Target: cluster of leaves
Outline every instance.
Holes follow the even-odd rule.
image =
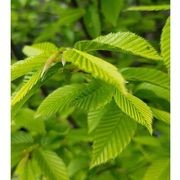
[[[153,179],[169,179],[169,135],[170,115],[169,111],[170,93],[170,82],[169,78],[170,66],[170,20],[168,16],[161,33],[159,52],[145,39],[131,32],[118,27],[118,18],[124,4],[123,0],[110,1],[100,0],[102,14],[105,18],[105,22],[101,22],[97,0],[90,4],[84,4],[86,11],[79,5],[80,1],[72,1],[77,7],[73,9],[68,7],[63,9],[64,4],[60,4],[60,13],[54,1],[50,7],[54,7],[60,14],[61,18],[53,20],[52,24],[47,26],[41,35],[36,38],[34,45],[23,47],[23,52],[28,58],[13,63],[11,68],[12,94],[12,178],[25,180],[46,179],[58,180],[62,179],[113,179],[142,179],[146,180]],[[60,30],[64,31],[68,27],[73,27],[72,23],[76,21],[83,16],[82,22],[85,29],[82,33],[76,36],[77,39],[87,33],[87,37],[92,37],[92,40],[77,41],[72,47],[66,47],[66,43],[61,47],[49,42],[37,43],[37,41],[49,40],[58,37],[58,33],[64,35]],[[126,9],[125,13],[137,11],[165,11],[170,9],[168,5],[130,7]],[[107,31],[118,28],[118,32],[99,36],[103,28]],[[116,61],[127,61],[124,65]],[[137,64],[132,65],[135,57]],[[48,8],[48,3],[42,9]],[[112,6],[113,10],[108,8]]]

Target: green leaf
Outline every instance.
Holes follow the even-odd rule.
[[[43,66],[46,61],[49,57],[49,55],[47,54],[41,54],[43,55],[34,56],[27,58],[24,60],[19,61],[15,63],[11,66],[11,81],[12,81],[26,74],[27,73],[32,71],[38,69]]]
[[[11,103],[12,107],[13,106],[17,103],[22,99],[23,99],[23,98],[33,87],[34,86],[35,86],[40,78],[40,77],[42,70],[40,69],[39,71],[35,72],[29,80],[24,84],[22,86],[14,95],[12,98]]]
[[[89,6],[88,6],[86,10],[86,12],[84,16],[84,23],[86,27],[86,29],[89,35],[93,38],[94,38],[100,35],[101,31],[101,24],[99,15],[97,6],[94,4]]]
[[[170,10],[170,5],[168,4],[165,4],[161,5],[156,5],[142,6],[133,6],[126,9],[126,11],[159,11]]]
[[[163,58],[164,63],[166,66],[169,73],[170,69],[170,17],[169,17],[166,22],[165,26],[163,28],[161,36],[161,54]]]
[[[160,110],[156,108],[151,107],[152,112],[154,117],[157,119],[162,121],[169,125],[170,123],[170,113],[162,110]]]
[[[77,129],[70,129],[70,130],[67,135],[66,138],[69,144],[72,145],[70,144],[75,144],[80,142],[84,142],[88,143],[88,142],[92,141],[92,138],[88,133],[86,128],[79,128]]]
[[[158,138],[153,136],[146,136],[142,135],[144,136],[140,136],[133,138],[133,141],[138,144],[149,146],[154,146],[152,147],[160,148],[157,146],[161,146],[160,142]]]
[[[72,9],[68,8],[63,8],[65,9],[61,9],[58,13],[59,13],[59,17],[57,21],[54,21],[50,24],[48,23],[43,30],[42,34],[36,38],[35,42],[43,41],[52,40],[56,35],[57,34],[61,31],[61,27],[66,26],[68,26],[75,22],[85,14],[85,10],[81,8]]]
[[[123,51],[128,52],[135,55],[150,59],[155,60],[162,60],[162,58],[157,52],[146,40],[139,36],[133,33],[129,32],[119,32],[115,33],[111,33],[107,35],[98,37],[96,39],[92,40],[88,40],[80,41],[75,44],[75,48],[80,50],[87,51],[101,50],[116,51]]]
[[[12,167],[16,167],[16,166],[21,159],[25,152],[25,150],[32,146],[33,146],[34,142],[33,138],[32,137],[29,133],[27,133],[20,131],[18,131],[11,134],[11,163]]]
[[[69,179],[66,166],[62,160],[55,152],[46,150],[39,149],[34,152],[34,156],[37,161],[39,166],[42,171],[49,179],[54,180],[67,180]]]
[[[13,119],[15,123],[16,126],[20,128],[25,128],[31,132],[39,133],[41,134],[45,132],[45,126],[43,120],[39,118],[40,119],[33,117],[35,116],[35,112],[33,110],[26,108],[22,108]]]
[[[85,87],[84,88],[75,98],[72,104],[77,107],[78,107],[87,111],[87,110],[91,110],[96,109],[100,107],[105,105],[106,104],[111,101],[113,94],[115,90],[112,86],[111,86],[102,81],[98,80],[94,80]]]
[[[86,53],[75,49],[70,49],[66,51],[65,51],[63,55],[63,59],[66,61],[73,63],[74,65],[83,70],[86,72],[91,73],[94,77],[102,80],[108,83],[116,86],[122,93],[126,93],[126,90],[124,84],[124,80],[122,76],[118,71],[116,67],[109,63],[99,58]]]
[[[19,163],[16,169],[16,174],[18,175],[18,179],[21,180],[34,180],[36,179],[35,174],[34,174],[32,165],[31,160],[30,160],[28,155],[26,155]]]
[[[170,179],[169,168],[169,159],[159,159],[155,161],[148,167],[148,168],[144,176],[143,180],[168,180]]]
[[[15,146],[22,144],[32,144],[33,143],[33,139],[31,135],[27,133],[19,131],[20,132],[13,133],[11,137],[11,141],[12,145],[17,145]]]
[[[88,167],[88,161],[89,159],[87,157],[79,156],[76,158],[71,160],[71,161],[68,166],[68,170],[70,178],[71,177],[73,177],[73,175],[74,175],[78,172],[82,170],[83,170]]]
[[[27,44],[23,49],[23,53],[26,55],[32,57],[30,56],[35,56],[43,54],[52,54],[56,52],[57,50],[58,52],[58,48],[53,44],[48,42],[44,42],[42,43],[38,43],[31,46],[27,46]]]
[[[80,18],[85,14],[85,10],[83,8],[79,8],[69,9],[71,8],[67,9],[68,8],[64,9],[65,10],[61,12],[63,13],[59,16],[61,16],[57,22],[58,26],[59,27],[64,25],[66,26],[70,24],[71,24],[76,21]]]
[[[13,104],[11,111],[12,109],[12,117],[14,117],[26,101],[36,92],[37,92],[37,88],[38,89],[48,80],[56,73],[59,68],[60,64],[61,63],[56,63],[55,65],[50,68],[47,72],[48,73],[45,73],[42,79],[38,79],[40,80],[27,92],[25,96],[24,95],[20,101],[18,101],[14,106]],[[25,83],[29,82],[28,81],[25,77],[26,81]],[[29,77],[29,81],[31,78],[32,77]]]
[[[72,106],[72,102],[74,99],[79,93],[79,92],[83,90],[85,86],[84,85],[74,84],[72,85],[67,85],[63,87],[61,87],[57,89],[49,95],[48,96],[41,104],[38,108],[37,112],[37,116],[50,116],[54,114],[59,111],[62,112],[66,109]]]
[[[102,117],[106,111],[106,108],[102,107],[95,110],[92,110],[88,112],[88,127],[89,133],[93,132],[95,130],[99,123]]]
[[[101,9],[102,13],[107,20],[109,22],[114,26],[116,26],[118,18],[119,15],[123,7],[124,1],[125,0],[101,0]]]
[[[28,133],[22,132],[23,131],[18,131],[11,134],[11,160],[12,166],[14,166],[15,167],[18,162],[22,159],[22,155],[24,155],[26,149],[32,146],[34,143],[33,137]]]
[[[160,86],[164,88],[169,89],[170,87],[170,80],[169,75],[161,71],[155,69],[149,68],[143,68],[139,67],[135,68],[128,67],[130,68],[125,68],[121,70],[121,72],[124,78],[128,81],[136,81],[152,83],[152,84]]]
[[[98,80],[95,80],[88,84],[77,84],[67,85],[63,87],[59,88],[49,95],[42,103],[39,107],[37,113],[37,115],[42,116],[50,116],[54,114],[59,111],[62,112],[71,107],[75,107],[80,108],[87,111],[88,110],[95,109],[108,103],[111,99],[113,95],[114,89],[114,88]]]
[[[116,91],[115,98],[115,100],[120,109],[126,114],[134,120],[144,126],[149,130],[150,134],[152,134],[152,113],[150,108],[142,101],[138,98],[134,96],[131,94],[124,95],[118,91]]]
[[[114,104],[116,103],[112,103],[107,106],[107,111],[102,118],[99,125],[94,133],[93,154],[91,165],[91,168],[98,165],[106,162],[109,160],[114,158],[118,156],[122,151],[129,143],[135,132],[136,127],[136,123],[126,115],[120,111],[120,109]]]
[[[169,90],[152,84],[148,83],[142,83],[136,87],[134,91],[134,94],[139,97],[141,98],[150,99],[148,100],[153,100],[154,97],[156,101],[157,97],[159,99],[163,99],[169,102],[170,102],[170,92]]]

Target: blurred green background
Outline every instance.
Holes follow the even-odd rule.
[[[136,11],[126,11],[127,8],[132,6],[147,5],[169,4],[169,0],[12,0],[11,3],[11,22],[11,29],[12,63],[25,58],[22,52],[22,48],[26,45],[42,42],[51,42],[55,44],[59,47],[63,46],[72,47],[76,41],[87,39],[92,39],[100,35],[104,35],[111,32],[126,31],[131,31],[145,38],[159,51],[159,46],[161,32],[166,20],[169,15],[169,11],[140,12]],[[159,121],[155,126],[154,136],[150,136],[143,128],[139,127],[137,134],[130,145],[126,148],[120,156],[114,160],[91,170],[88,169],[91,156],[91,138],[87,133],[87,115],[83,112],[70,109],[69,112],[64,112],[61,116],[61,124],[58,119],[54,117],[49,119],[41,126],[45,134],[36,137],[37,141],[41,139],[43,145],[57,152],[63,159],[67,165],[72,180],[81,180],[85,179],[90,180],[141,180],[149,164],[160,156],[165,157],[169,157],[169,127]],[[51,92],[57,88],[66,84],[84,81],[84,76],[81,72],[69,74],[67,70],[57,73],[31,97],[24,107],[29,108],[24,111],[25,117],[21,114],[20,119],[26,119],[27,113],[30,118],[34,112],[45,97]],[[135,57],[131,55],[104,51],[95,53],[120,68],[132,66],[137,67],[162,67],[161,63],[152,62],[140,57]],[[12,176],[15,180],[17,178],[14,174],[19,159],[16,157],[12,157]],[[161,107],[168,111],[169,109],[169,103],[161,99]],[[12,83],[12,93],[20,83],[22,79],[18,79]],[[23,131],[24,126],[20,127],[13,127],[11,132]],[[39,131],[32,128],[34,132]],[[70,119],[66,120],[71,115]],[[160,137],[159,139],[154,137]]]

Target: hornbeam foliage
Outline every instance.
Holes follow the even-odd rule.
[[[143,180],[153,180],[151,179],[158,180],[168,180],[170,178],[169,167],[169,159],[165,158],[167,159],[159,159],[153,162],[152,165],[150,165],[146,172],[144,177]]]
[[[32,57],[30,56],[35,56],[46,53],[51,54],[57,51],[58,51],[58,49],[54,44],[47,42],[43,43],[41,43],[35,44],[31,46],[25,46],[23,49],[23,53],[26,55]]]
[[[25,156],[19,163],[16,170],[16,174],[18,175],[20,179],[25,180],[23,179],[30,180],[34,179],[36,178],[33,172],[33,167],[31,166],[33,166],[32,162],[29,158],[28,156]]]
[[[63,55],[64,60],[72,63],[78,67],[86,72],[90,73],[96,78],[98,78],[116,86],[122,93],[126,93],[126,89],[124,85],[124,79],[120,73],[119,73],[117,68],[109,63],[101,59],[84,52],[75,49],[71,49],[66,51],[65,51]]]
[[[43,66],[44,62],[45,63],[49,56],[47,55],[36,55],[38,56],[33,57],[35,56],[29,57],[24,60],[19,61],[12,65],[11,72],[11,79],[12,81],[26,74],[31,71],[36,70],[34,69],[38,69]]]
[[[116,51],[124,51],[136,55],[150,59],[155,60],[161,60],[162,58],[152,46],[148,42],[148,41],[137,35],[133,33],[129,32],[118,32],[116,33],[111,33],[107,35],[98,37],[96,39],[88,41],[82,41],[78,42],[75,44],[75,48],[85,51],[103,50]]]
[[[89,110],[96,109],[108,103],[111,99],[114,91],[113,88],[106,84],[96,80],[88,84],[84,84],[80,85],[76,84],[72,85],[68,85],[60,88],[55,91],[48,96],[42,103],[39,107],[38,112],[37,110],[37,115],[44,116],[49,116],[54,114],[57,112],[61,112],[69,108],[74,107],[78,107],[87,111]]]
[[[168,124],[170,124],[170,114],[171,113],[164,111],[151,107],[152,112],[154,117],[159,120],[163,121]]]
[[[169,102],[170,102],[170,92],[169,90],[156,85],[155,85],[148,83],[144,82],[138,85],[137,86],[134,90],[134,94],[139,97],[142,98],[150,100],[150,101],[154,99],[154,100],[159,99],[163,99]]]
[[[50,178],[48,179],[57,180],[61,179],[64,180],[69,180],[67,170],[65,165],[61,158],[59,157],[54,152],[40,149],[37,149],[34,153],[34,157],[37,161],[41,170],[42,170],[44,174],[45,174]]]
[[[129,67],[131,68],[126,68],[121,70],[122,75],[124,76],[127,81],[147,82],[152,84],[160,86],[164,88],[169,89],[170,84],[170,80],[168,75],[165,73],[161,71],[155,69],[147,68],[133,68]]]
[[[38,81],[40,77],[41,71],[42,71],[41,69],[37,71],[38,72],[33,73],[31,78],[25,83],[22,84],[22,88],[21,86],[20,89],[16,92],[15,93],[13,97],[12,95],[12,100],[11,102],[13,107],[16,103],[18,103],[22,98],[23,100],[23,98],[35,85]]]
[[[167,68],[168,72],[170,71],[170,16],[167,20],[162,32],[161,39],[161,52],[163,59],[164,62]]]
[[[11,75],[12,89],[11,154],[12,179],[25,180],[70,180],[92,180],[120,180],[169,180],[169,174],[170,106],[170,21],[169,13],[170,5],[165,4],[153,5],[150,0],[148,6],[144,6],[141,0],[137,3],[132,1],[116,0],[86,1],[74,1],[64,0],[63,3],[56,1],[26,1],[18,0],[12,2],[12,24],[13,28],[12,39],[12,58]],[[17,51],[22,48],[21,52]]]
[[[133,6],[126,9],[126,11],[159,11],[170,10],[170,5],[166,4],[168,5],[158,5],[150,6],[152,5],[146,6]]]
[[[112,103],[106,107],[107,109],[106,113],[101,117],[100,122],[95,132],[93,148],[93,155],[91,164],[91,168],[100,164],[104,163],[108,160],[116,157],[127,145],[130,141],[135,132],[136,126],[136,124],[131,118],[124,114],[122,112],[115,104],[116,103]]]
[[[115,99],[115,100],[120,109],[126,114],[133,119],[139,123],[145,126],[149,131],[152,135],[152,113],[149,107],[142,101],[136,97],[130,94],[129,94],[125,96],[119,92],[117,91],[116,90]]]

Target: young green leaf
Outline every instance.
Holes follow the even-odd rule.
[[[35,72],[29,80],[24,84],[22,86],[14,95],[12,98],[11,103],[12,107],[13,106],[17,103],[22,99],[23,99],[23,98],[33,87],[34,86],[35,86],[40,78],[41,72],[42,70],[40,69],[39,71]]]
[[[170,10],[170,5],[168,4],[165,4],[161,5],[156,5],[142,6],[133,6],[126,9],[126,11],[161,11]]]
[[[102,107],[94,110],[89,111],[88,114],[88,127],[89,133],[93,132],[95,130],[99,123],[102,118],[102,117],[106,111],[108,109],[106,108]]]
[[[56,36],[56,34],[60,32],[61,31],[61,27],[66,26],[68,26],[75,22],[79,19],[85,14],[85,10],[82,8],[73,8],[75,9],[69,8],[63,8],[58,12],[60,19],[59,17],[57,21],[54,21],[49,24],[44,28],[43,33],[42,33],[37,37],[35,41],[37,42],[50,40]]]
[[[19,61],[15,63],[11,66],[11,81],[12,81],[28,73],[29,72],[36,70],[44,65],[44,64],[49,57],[49,55],[47,54],[43,54],[41,55],[40,55],[29,57],[24,60]]]
[[[129,67],[121,70],[121,72],[124,78],[128,81],[136,81],[152,83],[152,84],[160,86],[164,88],[169,89],[170,87],[170,80],[169,75],[161,71],[155,69],[149,68],[143,68],[139,67],[133,68],[134,67]]]
[[[50,68],[47,72],[47,73],[44,74],[43,78],[38,80],[38,82],[24,95],[26,96],[23,96],[21,100],[19,100],[14,106],[13,104],[11,111],[12,109],[12,118],[14,117],[23,105],[33,94],[37,92],[37,88],[38,89],[48,80],[56,73],[59,68],[60,64],[61,63],[56,63],[55,65]],[[27,80],[25,75],[25,84],[29,82],[28,81],[32,78],[30,77],[29,76]],[[16,94],[17,91],[18,93],[18,89],[13,95],[12,100],[13,98]],[[33,74],[33,73],[34,72],[30,73]]]
[[[161,54],[163,58],[163,60],[167,68],[168,72],[170,71],[170,16],[167,20],[165,25],[162,31],[161,38]]]
[[[31,135],[27,133],[23,132],[19,131],[21,132],[16,132],[12,134],[11,139],[11,140],[12,145],[16,145],[15,146],[22,144],[32,144],[34,141]]]
[[[142,98],[148,99],[151,100],[154,98],[157,99],[163,99],[169,102],[170,102],[170,91],[167,89],[163,88],[159,86],[154,85],[149,83],[141,83],[140,85],[136,86],[135,91],[134,89],[134,94],[139,97]]]
[[[88,6],[86,10],[86,12],[83,19],[84,21],[84,23],[86,27],[86,29],[89,35],[93,38],[94,38],[100,35],[101,31],[101,23],[99,15],[97,5],[95,4],[91,4],[93,5]]]
[[[65,51],[63,55],[63,59],[64,59],[69,62],[70,62],[86,72],[91,73],[94,77],[102,80],[117,87],[122,93],[126,93],[126,89],[124,85],[124,80],[122,76],[118,71],[116,67],[109,63],[101,59],[84,52],[74,49],[70,49],[66,51]]]
[[[71,107],[72,107],[72,102],[79,93],[81,91],[86,87],[83,85],[74,84],[72,85],[67,85],[63,87],[61,87],[57,89],[48,96],[41,104],[38,108],[37,112],[37,116],[50,116],[54,114],[59,111],[63,111],[68,108]]]
[[[115,90],[113,87],[114,86],[109,85],[102,81],[98,80],[94,80],[85,87],[84,88],[74,99],[72,104],[76,107],[78,107],[82,109],[87,111],[88,110],[93,110],[103,106],[109,102],[111,101],[113,94]]]
[[[170,176],[169,171],[169,159],[159,159],[155,161],[150,165],[145,174],[143,180],[169,180]]]
[[[121,110],[114,104],[116,103],[112,103],[107,106],[108,109],[101,119],[99,124],[95,132],[94,133],[93,154],[91,165],[91,168],[106,162],[109,160],[114,158],[118,156],[122,151],[129,143],[135,132],[136,128],[136,123],[128,116],[121,112]]]
[[[28,155],[26,155],[19,163],[16,169],[16,174],[18,175],[18,179],[21,180],[32,180],[36,179],[35,175],[33,171],[33,166],[32,168],[31,160],[30,160]]]
[[[53,44],[48,42],[44,42],[42,43],[38,43],[31,46],[26,45],[23,49],[23,53],[28,56],[31,57],[31,56],[35,56],[43,54],[52,54],[57,51],[58,51],[58,48]]]
[[[156,109],[158,108],[151,107],[152,112],[154,117],[157,119],[162,121],[169,125],[170,123],[170,113],[162,110]]]
[[[138,98],[130,94],[124,95],[118,91],[116,91],[115,98],[115,100],[120,109],[126,114],[134,120],[144,126],[149,130],[150,134],[152,134],[152,113],[150,108],[142,101]]]
[[[63,161],[55,152],[47,150],[40,149],[36,149],[38,150],[34,151],[34,156],[37,161],[39,166],[42,171],[49,179],[54,180],[67,180],[69,179],[66,166],[65,165]]]
[[[13,119],[15,123],[16,127],[23,128],[21,127],[25,128],[31,132],[33,132],[41,134],[45,133],[45,126],[43,120],[39,118],[40,119],[35,119],[35,112],[32,110],[28,108],[22,108]]]
[[[114,88],[106,84],[105,84],[98,80],[95,80],[88,84],[75,84],[69,85],[59,88],[49,95],[42,103],[39,107],[37,113],[38,115],[45,116],[50,116],[54,114],[59,111],[61,112],[71,107],[75,107],[80,108],[87,111],[88,110],[96,109],[108,103],[111,99],[113,95],[114,89]]]
[[[109,22],[114,26],[116,26],[118,18],[119,15],[122,9],[124,2],[124,0],[101,0],[101,9],[102,13],[107,20]]]
[[[90,40],[80,41],[75,44],[75,48],[80,50],[87,51],[101,50],[116,51],[123,51],[146,58],[154,60],[162,60],[162,58],[152,46],[146,40],[139,36],[133,33],[129,32],[119,32],[115,33],[111,33],[107,35],[103,36],[100,36],[93,40]]]

